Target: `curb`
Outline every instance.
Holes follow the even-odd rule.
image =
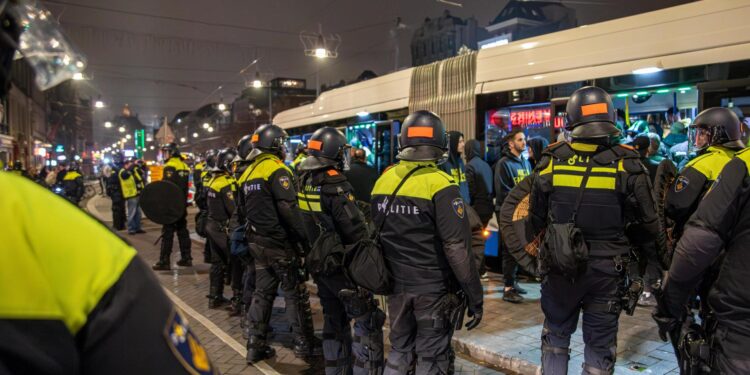
[[[485,347],[454,337],[452,341],[455,351],[459,353],[467,355],[476,360],[490,365],[497,368],[502,371],[509,371],[515,374],[528,375],[542,375],[540,366],[526,360],[501,353],[496,352],[489,350]]]

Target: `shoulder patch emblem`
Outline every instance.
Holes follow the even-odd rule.
[[[283,189],[284,188],[285,190],[289,190],[291,183],[290,178],[287,176],[283,176],[279,177],[279,182]]]
[[[463,202],[462,198],[457,198],[452,201],[452,207],[454,211],[460,218],[464,218],[465,212],[464,202]]]
[[[194,333],[189,329],[187,320],[183,316],[181,312],[175,309],[168,320],[164,332],[167,344],[180,363],[192,374],[209,375],[216,373],[205,349],[200,343]]]
[[[676,181],[675,183],[675,187],[674,189],[676,193],[678,193],[685,189],[689,184],[689,180],[687,177],[683,176],[679,176]]]

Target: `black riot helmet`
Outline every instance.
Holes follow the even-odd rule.
[[[116,151],[112,153],[112,164],[118,168],[121,168],[124,163],[125,158],[122,152]]]
[[[330,127],[324,127],[315,131],[307,143],[307,149],[308,157],[299,164],[298,169],[302,171],[306,171],[315,170],[327,167],[334,166],[342,170],[348,170],[350,164],[351,156],[350,152],[351,146],[347,144],[346,137],[337,129]]]
[[[575,91],[570,97],[566,106],[567,118],[566,130],[571,131],[571,138],[592,138],[615,137],[619,135],[620,131],[616,126],[616,110],[613,105],[609,94],[601,88],[586,86]]]
[[[397,158],[401,160],[412,161],[438,161],[445,158],[445,154],[448,148],[448,138],[445,127],[440,117],[431,111],[421,110],[411,114],[404,120],[399,137],[399,151]]]
[[[744,148],[745,146],[741,139],[741,126],[740,121],[735,112],[728,108],[720,107],[712,107],[704,110],[698,114],[689,128],[690,146],[697,148],[697,151],[701,151],[711,146],[723,146],[731,149],[738,150]],[[696,137],[701,133],[707,135],[707,142],[699,146],[695,144]]]
[[[213,172],[217,172],[222,171],[227,172],[231,172],[231,164],[237,155],[237,150],[233,148],[226,148],[219,151],[216,157],[215,166],[210,170]]]
[[[251,141],[253,134],[249,134],[244,136],[238,141],[237,148],[237,155],[241,160],[245,160],[250,152],[253,148],[253,145]]]
[[[176,143],[172,142],[171,143],[163,144],[160,148],[168,158],[171,157],[178,157],[180,156],[180,152],[178,147]]]
[[[253,134],[251,140],[253,148],[247,156],[246,160],[251,161],[261,154],[265,153],[274,154],[283,159],[285,153],[285,149],[284,143],[287,137],[287,133],[277,125],[271,124],[261,125]]]
[[[212,170],[216,167],[217,163],[217,150],[213,149],[209,149],[204,153],[205,165],[204,169],[208,170]]]

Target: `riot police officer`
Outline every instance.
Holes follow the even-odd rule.
[[[693,145],[697,150],[698,156],[686,164],[685,168],[678,175],[666,195],[665,214],[676,223],[672,237],[679,239],[682,228],[696,208],[702,197],[724,167],[731,159],[736,152],[745,147],[741,139],[741,130],[739,122],[729,108],[714,107],[704,110],[698,115],[690,126],[691,136]]]
[[[541,341],[543,373],[566,374],[568,368],[570,337],[576,330],[580,311],[583,310],[583,334],[585,346],[583,374],[612,374],[615,363],[618,321],[624,302],[620,296],[625,287],[629,251],[636,238],[640,241],[653,241],[659,230],[647,172],[639,159],[639,154],[628,146],[617,145],[618,130],[615,125],[616,113],[609,96],[604,90],[594,87],[583,87],[572,94],[567,105],[567,130],[571,131],[572,142],[559,142],[548,146],[536,167],[530,198],[531,225],[535,234],[547,229],[540,252],[541,267],[543,278],[541,303],[545,318]],[[629,238],[625,235],[628,224],[639,235]]]
[[[324,127],[314,132],[308,143],[308,156],[298,165],[297,170],[301,177],[301,191],[298,195],[299,206],[302,211],[308,236],[319,248],[317,263],[312,263],[311,257],[307,259],[308,268],[318,287],[318,293],[324,313],[323,344],[326,375],[348,374],[352,367],[354,374],[381,374],[383,369],[383,338],[382,327],[386,316],[369,293],[359,289],[344,275],[341,263],[344,247],[332,246],[321,237],[325,235],[334,236],[336,243],[347,247],[369,235],[364,219],[355,202],[351,187],[343,173],[349,167],[350,149],[342,132],[330,127]],[[351,320],[354,320],[354,342],[350,330]]]
[[[750,149],[740,152],[726,165],[688,222],[674,254],[672,262],[663,286],[663,294],[654,317],[659,325],[661,338],[666,340],[666,333],[679,329],[686,317],[685,305],[705,273],[722,256],[719,273],[708,294],[708,302],[713,314],[703,317],[708,320],[704,336],[691,338],[682,345],[690,346],[694,344],[711,346],[711,354],[692,360],[701,365],[710,365],[711,374],[750,374],[750,361],[747,355],[747,349],[750,344],[750,295],[747,285],[750,280],[747,272],[750,256],[747,251],[747,244],[750,239],[750,209],[748,202],[750,195]],[[689,350],[694,355],[702,352]]]
[[[79,164],[74,161],[70,163],[68,172],[64,176],[62,183],[65,195],[70,201],[77,205],[79,204],[84,194],[84,186],[83,177],[80,173]]]
[[[191,243],[187,226],[187,209],[182,216],[176,223],[168,224],[162,227],[160,256],[159,261],[151,267],[155,270],[170,270],[170,259],[175,231],[178,238],[181,258],[177,263],[178,266],[188,267],[192,266]],[[183,162],[180,151],[175,143],[169,143],[161,146],[161,150],[168,158],[164,164],[163,173],[163,179],[171,182],[177,185],[183,191],[185,200],[187,200],[188,192],[189,175],[190,171],[188,166]]]
[[[217,155],[215,165],[209,171],[211,178],[205,186],[206,203],[208,214],[206,226],[206,233],[210,242],[210,260],[211,266],[209,280],[210,284],[209,301],[209,308],[217,308],[230,302],[223,295],[225,273],[229,265],[229,240],[228,235],[229,221],[235,209],[235,196],[237,188],[236,182],[230,171],[230,164],[236,155],[236,151],[232,149],[223,149]]]
[[[199,210],[198,214],[195,217],[196,233],[203,238],[207,238],[206,229],[206,225],[208,214],[208,210],[206,202],[206,187],[211,177],[209,171],[216,166],[216,150],[210,149],[204,153],[204,160],[195,167],[193,173],[193,178],[196,189],[195,197],[194,201]],[[204,261],[210,264],[210,241],[204,241]]]
[[[232,277],[234,281],[239,272],[234,268],[242,265],[242,276],[241,297],[239,301],[233,300],[229,316],[241,315],[241,326],[244,338],[248,339],[248,311],[252,301],[252,296],[255,289],[255,265],[249,250],[245,236],[245,227],[247,222],[244,216],[244,205],[245,197],[242,190],[238,188],[235,212],[230,222],[230,246],[231,252],[230,263],[232,263]],[[250,164],[246,159],[252,148],[252,133],[242,137],[237,143],[237,155],[232,166],[235,179],[239,181],[240,178]]]
[[[380,240],[386,264],[393,276],[393,292],[387,297],[391,324],[390,341],[392,347],[388,356],[385,374],[404,374],[413,370],[416,363],[416,374],[439,374],[448,373],[454,355],[450,345],[455,323],[449,318],[463,308],[459,295],[464,294],[472,320],[466,324],[469,329],[476,327],[483,317],[483,295],[479,276],[470,247],[471,234],[465,205],[455,181],[436,166],[448,148],[448,138],[442,121],[434,112],[418,111],[409,115],[404,121],[399,138],[399,163],[386,171],[377,181],[372,192],[372,221],[380,231]]]
[[[251,364],[274,355],[274,350],[268,345],[266,338],[274,298],[280,284],[286,303],[286,314],[294,336],[294,353],[300,357],[310,356],[317,347],[314,334],[307,290],[300,269],[301,263],[300,258],[309,247],[297,206],[295,182],[291,170],[283,163],[286,132],[276,125],[267,124],[259,127],[251,138],[253,148],[245,159],[251,163],[238,181],[244,196],[244,216],[247,221],[247,238],[256,269],[256,287],[249,313],[249,332],[247,360]]]

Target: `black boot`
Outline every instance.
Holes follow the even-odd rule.
[[[251,336],[248,342],[247,347],[248,350],[246,358],[247,363],[250,364],[258,362],[262,360],[270,358],[275,355],[275,350],[267,344],[265,338],[258,336]]]
[[[170,257],[172,249],[172,241],[173,239],[171,235],[167,236],[162,232],[159,261],[152,266],[152,270],[171,270],[170,261]]]
[[[242,292],[241,290],[233,289],[233,296],[230,300],[230,305],[228,308],[229,312],[229,316],[240,316],[242,313],[242,307],[241,296]]]
[[[223,282],[223,273],[224,267],[219,263],[215,263],[211,265],[209,273],[210,292],[208,296],[209,300],[208,305],[209,309],[216,309],[229,303],[229,300],[223,296],[223,291],[224,287]]]
[[[175,263],[179,266],[184,267],[192,267],[192,260],[190,259],[183,259],[185,258],[181,259]]]
[[[302,359],[309,359],[309,358],[322,355],[322,341],[314,336],[299,336],[294,339],[293,344],[293,350],[296,357]]]

